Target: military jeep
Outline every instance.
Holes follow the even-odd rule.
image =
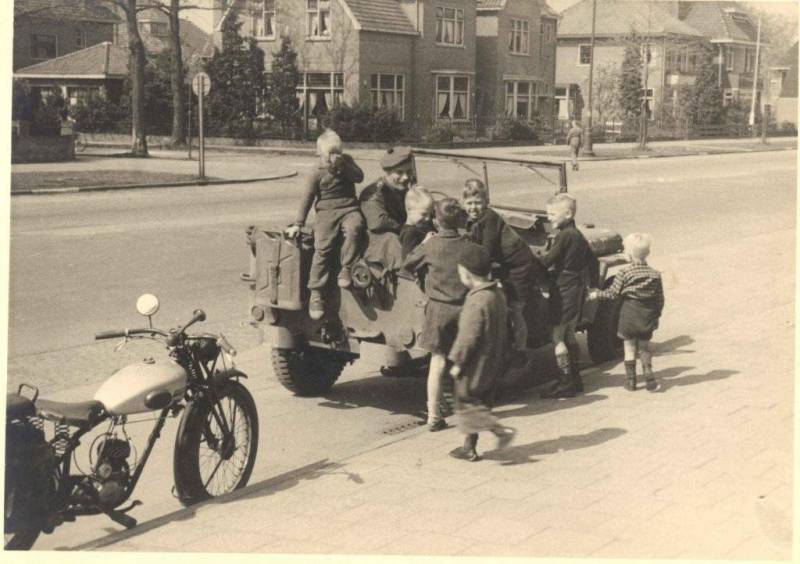
[[[418,373],[428,356],[417,344],[423,328],[426,297],[416,280],[375,260],[361,260],[352,270],[353,286],[343,290],[336,286],[334,275],[326,294],[326,315],[318,321],[312,320],[307,313],[309,292],[306,287],[313,251],[313,237],[308,230],[295,239],[288,239],[281,228],[249,228],[247,235],[255,266],[251,287],[251,321],[261,329],[263,341],[271,346],[271,361],[275,375],[286,388],[298,395],[309,396],[324,394],[334,385],[345,365],[366,357],[378,362],[386,374]],[[567,192],[566,164],[522,159],[479,157],[429,150],[413,149],[417,177],[424,164],[451,164],[467,175],[449,174],[431,190],[435,196],[449,195],[458,198],[465,178],[480,176],[489,188],[489,166],[524,172],[524,179],[510,178],[508,173],[500,174],[500,178],[526,190],[534,180],[550,187],[550,192],[542,194],[541,207],[552,192]],[[621,342],[616,336],[619,302],[594,301],[586,303],[578,330],[586,331],[591,360],[600,362],[618,358],[621,353]],[[552,243],[554,231],[542,209],[501,204],[493,194],[491,204],[530,246],[535,255],[542,256]],[[578,224],[599,259],[601,286],[606,287],[613,281],[613,272],[625,262],[620,234],[588,224]],[[534,284],[525,312],[529,328],[528,347],[533,349],[549,344],[551,329],[548,325],[546,289]]]

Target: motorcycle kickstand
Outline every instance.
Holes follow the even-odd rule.
[[[117,510],[109,509],[104,512],[110,519],[119,524],[123,526],[127,529],[133,529],[137,524],[137,520],[130,516]]]
[[[129,512],[136,507],[143,504],[144,503],[138,500],[133,500],[131,504],[126,507],[122,508],[118,508],[114,511],[116,511],[120,513],[127,513]]]

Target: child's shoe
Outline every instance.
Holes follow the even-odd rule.
[[[653,392],[659,390],[659,385],[652,371],[652,367],[651,363],[648,357],[647,359],[643,359],[642,364],[643,372],[645,376],[646,380],[646,388],[649,392]]]
[[[493,429],[492,428],[492,432],[498,439],[497,449],[502,449],[506,448],[513,440],[516,434],[516,430],[510,427],[499,425]]]
[[[448,425],[445,419],[438,419],[428,424],[428,430],[431,432],[437,432],[448,428]]]
[[[634,360],[632,361],[624,361],[624,363],[626,374],[626,379],[625,388],[629,391],[636,391],[636,361]]]
[[[352,278],[350,273],[350,269],[346,267],[343,267],[340,272],[337,279],[337,283],[340,288],[349,288],[352,284]]]
[[[659,389],[659,385],[657,380],[653,377],[648,377],[646,380],[646,387],[647,391],[652,392],[656,391]]]
[[[324,315],[324,300],[320,290],[311,290],[309,302],[309,315],[312,320],[320,320]]]

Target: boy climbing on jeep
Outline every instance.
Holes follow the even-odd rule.
[[[364,173],[349,155],[342,153],[342,141],[333,130],[325,130],[317,140],[317,151],[321,162],[312,172],[307,181],[295,223],[285,231],[288,237],[295,237],[303,226],[311,206],[315,204],[316,216],[313,229],[314,237],[314,252],[309,276],[308,287],[311,292],[309,302],[309,316],[316,321],[323,316],[325,310],[324,293],[338,249],[340,256],[341,267],[337,280],[339,287],[346,288],[351,285],[350,268],[358,257],[361,239],[365,230],[365,224],[356,195],[355,184],[364,180]]]

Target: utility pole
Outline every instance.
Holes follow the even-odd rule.
[[[583,155],[588,156],[596,156],[593,150],[592,133],[593,123],[592,106],[593,84],[593,77],[595,38],[596,8],[597,0],[593,0],[592,5],[592,18],[591,29],[590,52],[588,99],[587,116],[588,114],[588,124],[586,128],[584,142]]]
[[[749,121],[753,136],[755,137],[757,133],[754,126],[755,124],[755,110],[758,81],[758,75],[760,52],[761,21],[762,21],[761,15],[759,15],[757,34],[756,51],[753,79],[751,106]]]

